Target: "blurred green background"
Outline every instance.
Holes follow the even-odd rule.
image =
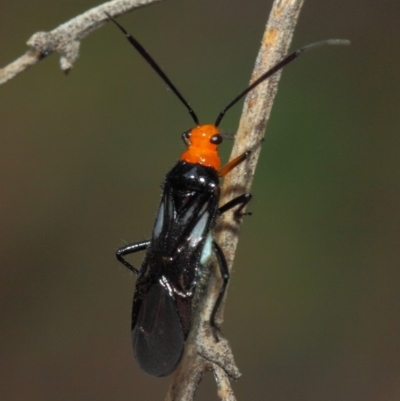
[[[223,331],[231,343],[243,376],[233,387],[240,400],[303,401],[400,401],[400,198],[399,67],[400,3],[394,0],[325,2],[308,0],[302,12],[291,49],[326,38],[351,38],[352,47],[328,47],[308,54],[285,69],[269,126],[253,188],[252,217],[245,221],[231,282]],[[38,400],[162,400],[171,378],[157,379],[145,376],[134,362],[130,339],[130,311],[135,278],[115,260],[114,251],[125,243],[149,238],[160,197],[160,183],[183,149],[179,135],[193,123],[181,104],[112,26],[104,26],[83,41],[79,60],[67,78],[59,71],[57,55],[53,55],[0,88],[0,176],[1,188],[0,227],[2,235],[0,246],[0,397],[1,401]],[[141,40],[189,100],[203,122],[213,121],[220,109],[247,85],[272,1],[253,0],[178,0],[163,2],[128,14],[118,20]],[[0,7],[0,65],[5,65],[26,51],[25,41],[36,31],[49,30],[98,3],[93,0],[21,1],[2,0]],[[197,400],[217,400],[214,383],[210,375],[200,387]],[[233,108],[222,123],[223,131],[235,132],[241,106]],[[222,151],[227,158],[231,147],[228,142]]]

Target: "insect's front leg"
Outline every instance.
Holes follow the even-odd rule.
[[[146,240],[148,241],[143,241],[127,245],[118,249],[116,253],[116,256],[119,262],[120,262],[130,270],[136,274],[138,274],[140,270],[136,268],[123,258],[123,256],[124,256],[135,253],[141,251],[146,250],[149,246],[151,242],[150,240]]]
[[[237,157],[232,160],[218,171],[218,176],[221,177],[225,176],[227,174],[240,164],[246,160],[250,156],[251,152],[250,150],[246,150],[246,151]]]

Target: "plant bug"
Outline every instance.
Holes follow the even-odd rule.
[[[251,194],[245,193],[220,206],[220,179],[251,155],[249,150],[232,160],[222,168],[217,148],[222,142],[223,138],[218,127],[226,112],[254,88],[297,57],[305,51],[327,44],[347,44],[348,41],[334,39],[315,43],[304,47],[292,53],[284,58],[235,97],[219,114],[214,124],[201,125],[196,114],[185,99],[155,61],[135,38],[126,31],[120,24],[107,14],[108,18],[122,31],[131,44],[164,81],[186,107],[195,123],[195,127],[183,133],[182,138],[187,147],[176,164],[167,174],[162,185],[163,194],[150,240],[134,243],[118,249],[116,255],[118,260],[138,276],[134,295],[131,324],[133,345],[135,356],[142,370],[151,376],[166,376],[173,372],[181,359],[185,343],[191,326],[192,302],[199,276],[207,266],[212,256],[216,256],[223,282],[217,299],[210,317],[210,325],[215,329],[214,319],[223,298],[229,279],[229,272],[223,251],[213,238],[213,228],[219,215],[236,208],[234,213],[239,217],[244,215],[243,209],[251,199]],[[147,251],[140,269],[135,268],[123,257],[143,250]]]

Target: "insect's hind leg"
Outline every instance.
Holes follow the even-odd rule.
[[[245,193],[239,196],[238,196],[219,208],[219,214],[222,214],[238,205],[240,205],[239,207],[234,213],[237,218],[241,217],[245,215],[249,215],[253,214],[251,212],[247,212],[243,213],[242,211],[247,204],[249,203],[253,196],[249,193]]]
[[[143,241],[127,245],[118,249],[116,253],[116,256],[119,262],[120,262],[130,270],[136,274],[138,274],[139,270],[133,266],[127,261],[122,257],[127,255],[142,251],[148,248],[151,242],[150,240],[146,240],[148,241]]]
[[[217,341],[218,339],[215,333],[218,328],[215,323],[215,318],[221,303],[227,287],[230,277],[228,266],[225,256],[221,248],[214,240],[212,244],[215,256],[216,256],[220,271],[221,276],[223,281],[218,297],[215,304],[210,317],[210,324],[214,331],[214,336]],[[239,205],[239,208],[235,212],[235,216],[251,215],[251,212],[245,213],[242,212],[243,208],[249,203],[252,197],[251,193],[245,193],[226,203],[226,204],[219,208],[219,214],[222,214],[231,209]]]
[[[221,303],[227,287],[230,277],[228,266],[224,255],[222,250],[218,244],[213,240],[213,249],[216,256],[220,271],[221,276],[223,281],[219,294],[213,309],[210,318],[210,324],[214,331],[214,335],[217,341],[218,339],[215,334],[217,327],[215,323],[215,317]]]

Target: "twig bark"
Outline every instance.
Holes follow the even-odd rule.
[[[60,53],[60,65],[62,70],[66,73],[70,71],[79,55],[80,40],[96,29],[102,26],[107,19],[105,12],[115,17],[126,13],[136,8],[144,6],[162,0],[113,0],[95,7],[66,22],[49,32],[37,32],[28,40],[27,44],[31,49],[16,60],[0,70],[0,84],[3,84],[47,56],[54,52]]]
[[[228,342],[222,338],[216,342],[209,328],[209,320],[211,312],[219,293],[221,281],[214,265],[208,284],[201,295],[198,306],[200,313],[194,313],[194,320],[192,324],[192,330],[187,342],[184,357],[175,374],[165,401],[192,401],[198,386],[205,372],[212,371],[216,380],[219,398],[224,401],[236,401],[229,379],[236,379],[240,377],[240,373],[236,365]],[[278,72],[265,82],[256,87],[246,98],[238,130],[232,152],[231,159],[241,154],[248,149],[252,150],[251,157],[236,168],[232,174],[228,174],[222,188],[221,205],[237,196],[250,191],[251,185],[260,151],[262,141],[271,110],[281,72]],[[251,79],[252,82],[283,58],[286,54],[292,39],[294,31],[304,0],[275,0],[268,21]],[[233,213],[225,213],[216,226],[216,239],[224,251],[230,270],[233,263],[240,227],[240,222],[234,219]],[[221,324],[223,320],[223,306],[222,304],[217,317],[217,323]]]

